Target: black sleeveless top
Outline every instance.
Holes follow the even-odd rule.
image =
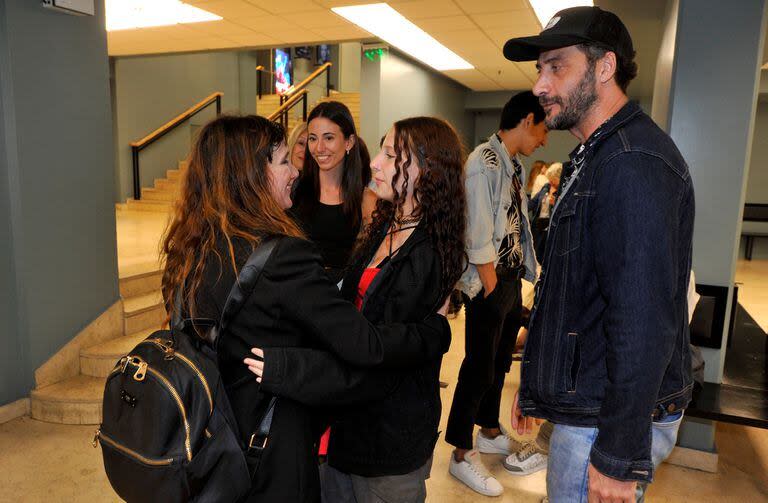
[[[342,278],[359,230],[359,224],[354,224],[349,216],[344,213],[343,204],[333,205],[324,204],[318,201],[305,200],[296,201],[290,213],[307,235],[307,237],[317,245],[323,260],[323,264],[334,283],[338,283]]]

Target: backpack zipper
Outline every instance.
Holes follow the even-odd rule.
[[[205,390],[209,403],[211,414],[213,411],[213,403],[212,394],[208,383],[205,377],[199,369],[188,357],[177,351],[173,350],[171,344],[164,344],[161,342],[154,339],[147,339],[138,344],[143,344],[147,343],[155,345],[162,349],[166,354],[166,358],[170,359],[174,357],[178,357],[182,361],[195,373],[202,384]]]
[[[176,402],[181,415],[185,431],[185,450],[187,455],[188,461],[192,461],[192,454],[190,438],[190,428],[184,404],[179,394],[168,379],[162,374],[147,364],[141,357],[133,355],[128,355],[119,361],[115,369],[111,373],[124,372],[129,364],[138,367],[132,377],[137,381],[143,381],[147,373],[151,375],[167,389]]]
[[[187,419],[186,410],[180,396],[168,379],[155,369],[148,366],[145,361],[143,364],[151,375],[161,382],[168,390],[176,401],[182,416],[185,432],[185,448],[187,455],[188,461],[192,461],[192,454],[190,438],[190,427]]]
[[[113,448],[119,450],[124,454],[144,464],[151,466],[167,466],[173,463],[173,458],[161,459],[151,459],[144,456],[131,449],[120,444],[109,437],[98,429],[97,428],[92,444],[95,449],[99,442],[106,443]]]

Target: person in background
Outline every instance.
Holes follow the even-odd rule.
[[[318,104],[311,112],[308,118],[307,149],[310,155],[304,160],[304,169],[295,192],[295,203],[291,213],[307,235],[318,247],[328,274],[334,282],[340,281],[363,222],[367,216],[363,215],[364,199],[374,197],[366,187],[371,180],[370,170],[363,162],[364,150],[358,137],[353,118],[348,108],[343,103],[330,101]]]
[[[300,171],[302,171],[304,166],[304,161],[306,153],[307,139],[307,123],[302,121],[295,125],[288,138],[288,148],[290,155],[291,164]]]
[[[534,95],[529,91],[514,95],[503,108],[498,132],[472,152],[466,163],[466,181],[468,216],[466,246],[469,264],[458,285],[463,294],[466,307],[465,357],[462,363],[446,429],[446,441],[455,447],[450,459],[449,473],[479,494],[498,496],[504,491],[501,485],[483,466],[479,453],[488,453],[508,455],[516,449],[517,444],[502,427],[499,421],[500,400],[506,374],[510,369],[516,338],[522,322],[522,279],[535,283],[537,266],[528,219],[527,197],[524,191],[525,172],[517,155],[529,156],[546,142],[547,136],[543,109]],[[473,450],[474,425],[481,427]]]
[[[221,377],[235,417],[242,445],[249,445],[272,397],[264,392],[243,363],[253,346],[322,348],[355,367],[387,366],[391,372],[398,367],[415,367],[440,358],[450,344],[450,328],[446,319],[434,311],[425,314],[417,323],[374,326],[349,302],[345,301],[320,265],[320,257],[285,211],[292,203],[292,185],[299,173],[290,163],[282,127],[262,117],[221,115],[203,127],[197,137],[182,184],[182,193],[162,247],[167,257],[161,287],[169,313],[178,308],[183,318],[220,318],[229,293],[249,255],[267,239],[279,239],[263,270],[237,313],[216,346]],[[250,491],[241,501],[254,502],[317,502],[321,499],[315,446],[314,409],[281,396],[274,406],[274,417],[259,468],[253,476]]]
[[[526,183],[526,193],[529,198],[535,196],[547,182],[545,174],[548,164],[541,160],[537,160],[533,164]]]
[[[342,295],[355,304],[371,323],[390,323],[420,320],[444,302],[464,270],[466,259],[465,249],[466,203],[463,170],[465,155],[461,141],[453,128],[445,120],[429,117],[415,117],[397,121],[383,139],[380,151],[371,164],[375,192],[380,197],[372,224],[367,228],[343,282]],[[441,412],[439,377],[441,357],[409,369],[378,371],[353,368],[329,353],[293,348],[271,348],[263,352],[263,364],[254,361],[255,373],[260,377],[259,366],[263,367],[262,390],[312,405],[328,407],[332,425],[327,463],[321,466],[322,499],[329,503],[366,503],[370,502],[415,503],[424,501]]]
[[[544,175],[547,179],[547,183],[543,185],[537,193],[533,195],[529,205],[531,220],[531,226],[536,256],[540,263],[543,260],[551,209],[555,204],[563,167],[562,163],[557,162],[552,164],[545,170]]]

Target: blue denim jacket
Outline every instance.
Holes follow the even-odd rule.
[[[686,163],[673,142],[635,103],[629,102],[601,128],[586,151],[584,165],[558,203],[551,218],[542,271],[537,289],[522,366],[520,404],[524,414],[570,425],[600,428],[590,454],[591,463],[602,473],[621,480],[651,481],[654,473],[651,458],[651,421],[686,408],[691,398],[692,382],[687,309],[687,289],[691,268],[694,198],[692,182]]]
[[[469,261],[468,266],[456,287],[472,298],[483,288],[475,264],[497,263],[499,247],[507,232],[508,211],[512,201],[512,176],[514,176],[514,167],[507,150],[495,134],[488,141],[475,148],[468,158],[465,168],[465,182],[468,210],[466,236],[466,249]],[[521,212],[522,226],[521,241],[525,271],[523,278],[532,283],[536,280],[537,265],[527,212],[528,205],[526,193],[521,189]],[[525,187],[525,169],[521,175],[521,187]]]

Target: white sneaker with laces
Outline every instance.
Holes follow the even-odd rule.
[[[542,452],[534,441],[524,442],[522,448],[506,457],[502,463],[504,467],[510,474],[523,476],[537,472],[546,468],[547,464],[547,455]]]
[[[500,425],[501,434],[494,438],[486,437],[479,429],[476,438],[476,449],[480,452],[486,454],[496,454],[509,455],[521,449],[523,445],[521,442],[511,437],[504,427]]]
[[[451,453],[451,459],[449,469],[450,474],[473,490],[481,494],[488,496],[500,496],[503,492],[503,487],[488,471],[481,461],[479,452],[474,448],[466,453],[463,461],[457,462],[453,453]]]

